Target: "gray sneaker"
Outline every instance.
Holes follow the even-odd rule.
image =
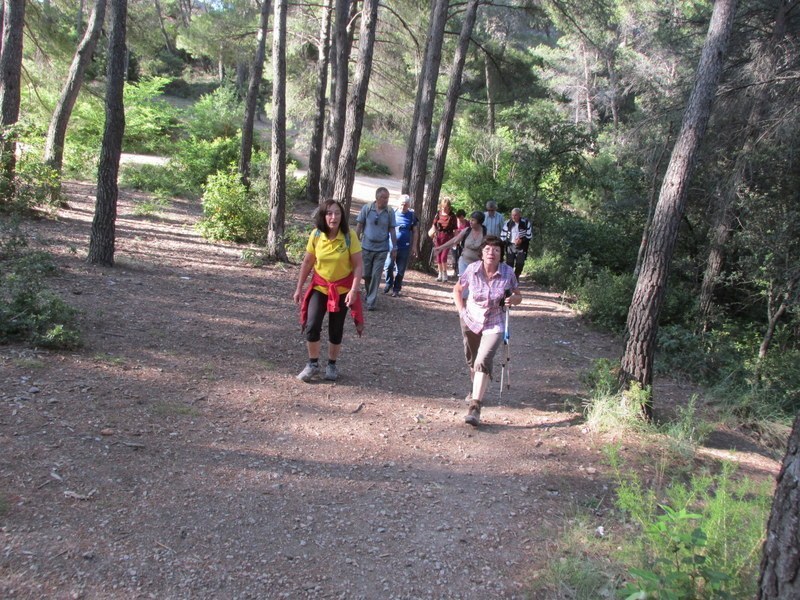
[[[338,372],[337,365],[328,363],[326,367],[324,379],[331,381],[336,381],[338,378]]]
[[[305,382],[309,382],[313,378],[317,376],[319,372],[319,363],[308,363],[301,372],[297,375],[297,379]]]

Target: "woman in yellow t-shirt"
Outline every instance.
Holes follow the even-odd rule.
[[[361,246],[357,236],[351,235],[342,205],[337,201],[328,199],[320,206],[315,217],[315,230],[310,234],[293,298],[295,303],[301,306],[300,321],[307,341],[308,363],[296,378],[308,382],[318,375],[321,344],[321,332],[323,319],[327,311],[329,332],[328,361],[324,377],[332,382],[339,378],[336,362],[341,349],[345,319],[349,308],[355,321],[357,333],[361,336],[364,323],[359,287],[363,270]],[[303,295],[303,288],[309,273],[313,273],[311,285]]]

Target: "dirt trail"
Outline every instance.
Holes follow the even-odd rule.
[[[50,283],[83,311],[87,346],[75,352],[51,353],[14,346],[0,347],[0,477],[7,508],[1,513],[0,598],[522,598],[558,550],[559,539],[576,508],[592,507],[596,526],[614,535],[610,485],[600,448],[608,440],[588,433],[576,411],[581,393],[579,376],[595,358],[618,354],[616,342],[587,328],[557,296],[526,282],[523,305],[512,313],[512,388],[499,399],[497,382],[491,386],[483,424],[477,431],[463,423],[468,378],[448,287],[427,275],[411,272],[401,298],[380,297],[377,312],[367,314],[367,333],[359,340],[348,322],[338,383],[296,381],[306,355],[291,297],[298,268],[275,264],[254,270],[240,263],[241,248],[204,242],[192,226],[199,214],[196,203],[178,202],[158,220],[133,216],[130,194],[121,196],[117,229],[117,267],[95,269],[84,262],[95,190],[90,185],[70,184],[70,206],[58,218],[29,225],[35,240],[56,255],[63,273]],[[755,451],[736,454],[753,473],[773,474],[778,464]],[[685,398],[688,388],[674,382],[662,387],[661,398]],[[633,457],[640,451],[635,440],[626,440],[623,452]]]

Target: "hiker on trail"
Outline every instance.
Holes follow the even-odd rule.
[[[504,224],[502,229],[501,236],[505,246],[505,261],[508,266],[512,267],[517,278],[519,279],[522,273],[532,235],[532,227],[529,220],[522,218],[520,208],[513,208],[511,214],[511,219]]]
[[[397,251],[397,243],[395,231],[396,223],[394,210],[388,207],[389,193],[388,189],[384,187],[378,187],[375,194],[376,200],[372,203],[363,206],[356,220],[357,224],[356,233],[362,245],[363,263],[363,272],[366,294],[366,305],[368,311],[376,310],[379,285],[385,262],[388,253],[395,260]]]
[[[392,298],[400,295],[404,275],[410,258],[415,258],[417,253],[419,221],[413,210],[410,210],[411,198],[407,195],[402,195],[400,201],[400,211],[395,211],[396,229],[395,233],[396,243],[396,255],[388,254],[384,265],[385,269],[385,281],[384,294],[391,292]]]
[[[315,215],[315,228],[309,238],[293,298],[295,303],[301,305],[300,322],[306,337],[308,363],[296,378],[307,383],[318,375],[321,344],[321,329],[324,316],[328,312],[328,362],[324,376],[325,380],[334,381],[338,380],[337,360],[340,353],[347,310],[351,310],[359,338],[363,331],[364,321],[359,287],[362,273],[362,250],[358,238],[350,232],[343,207],[338,201],[328,199],[324,202]],[[304,295],[302,290],[309,273],[313,273],[311,284]]]
[[[470,223],[466,217],[466,213],[464,209],[459,209],[456,212],[457,227],[456,225],[456,237],[469,227]],[[460,270],[459,260],[461,256],[462,248],[462,244],[456,244],[452,249],[454,268],[454,275],[456,278],[459,276]]]
[[[481,252],[484,239],[487,235],[485,226],[483,225],[484,219],[484,214],[480,211],[474,211],[470,216],[469,223],[469,227],[460,232],[451,240],[441,247],[435,247],[434,252],[438,251],[442,248],[455,246],[461,248],[461,254],[459,260],[457,273],[463,273],[467,266],[473,262],[481,260]]]
[[[434,245],[440,247],[453,238],[455,234],[457,223],[456,216],[452,208],[450,199],[445,197],[440,201],[438,211],[433,223],[433,227],[435,234],[433,237]],[[437,269],[438,272],[437,281],[448,282],[447,259],[448,261],[449,248],[436,253]]]
[[[487,201],[485,206],[486,210],[484,214],[485,219],[484,224],[487,231],[487,235],[492,235],[497,237],[501,237],[501,233],[504,220],[504,216],[497,211],[497,203],[494,201]]]
[[[459,316],[466,362],[470,369],[472,388],[465,422],[476,427],[479,423],[482,404],[491,377],[494,357],[502,342],[505,329],[504,304],[517,305],[522,301],[516,278],[511,268],[500,261],[501,241],[497,236],[487,236],[483,242],[480,260],[467,266],[453,287],[453,297]]]

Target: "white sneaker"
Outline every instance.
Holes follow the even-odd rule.
[[[297,375],[297,379],[298,379],[304,382],[308,382],[318,375],[320,368],[318,363],[308,363],[301,372]]]

